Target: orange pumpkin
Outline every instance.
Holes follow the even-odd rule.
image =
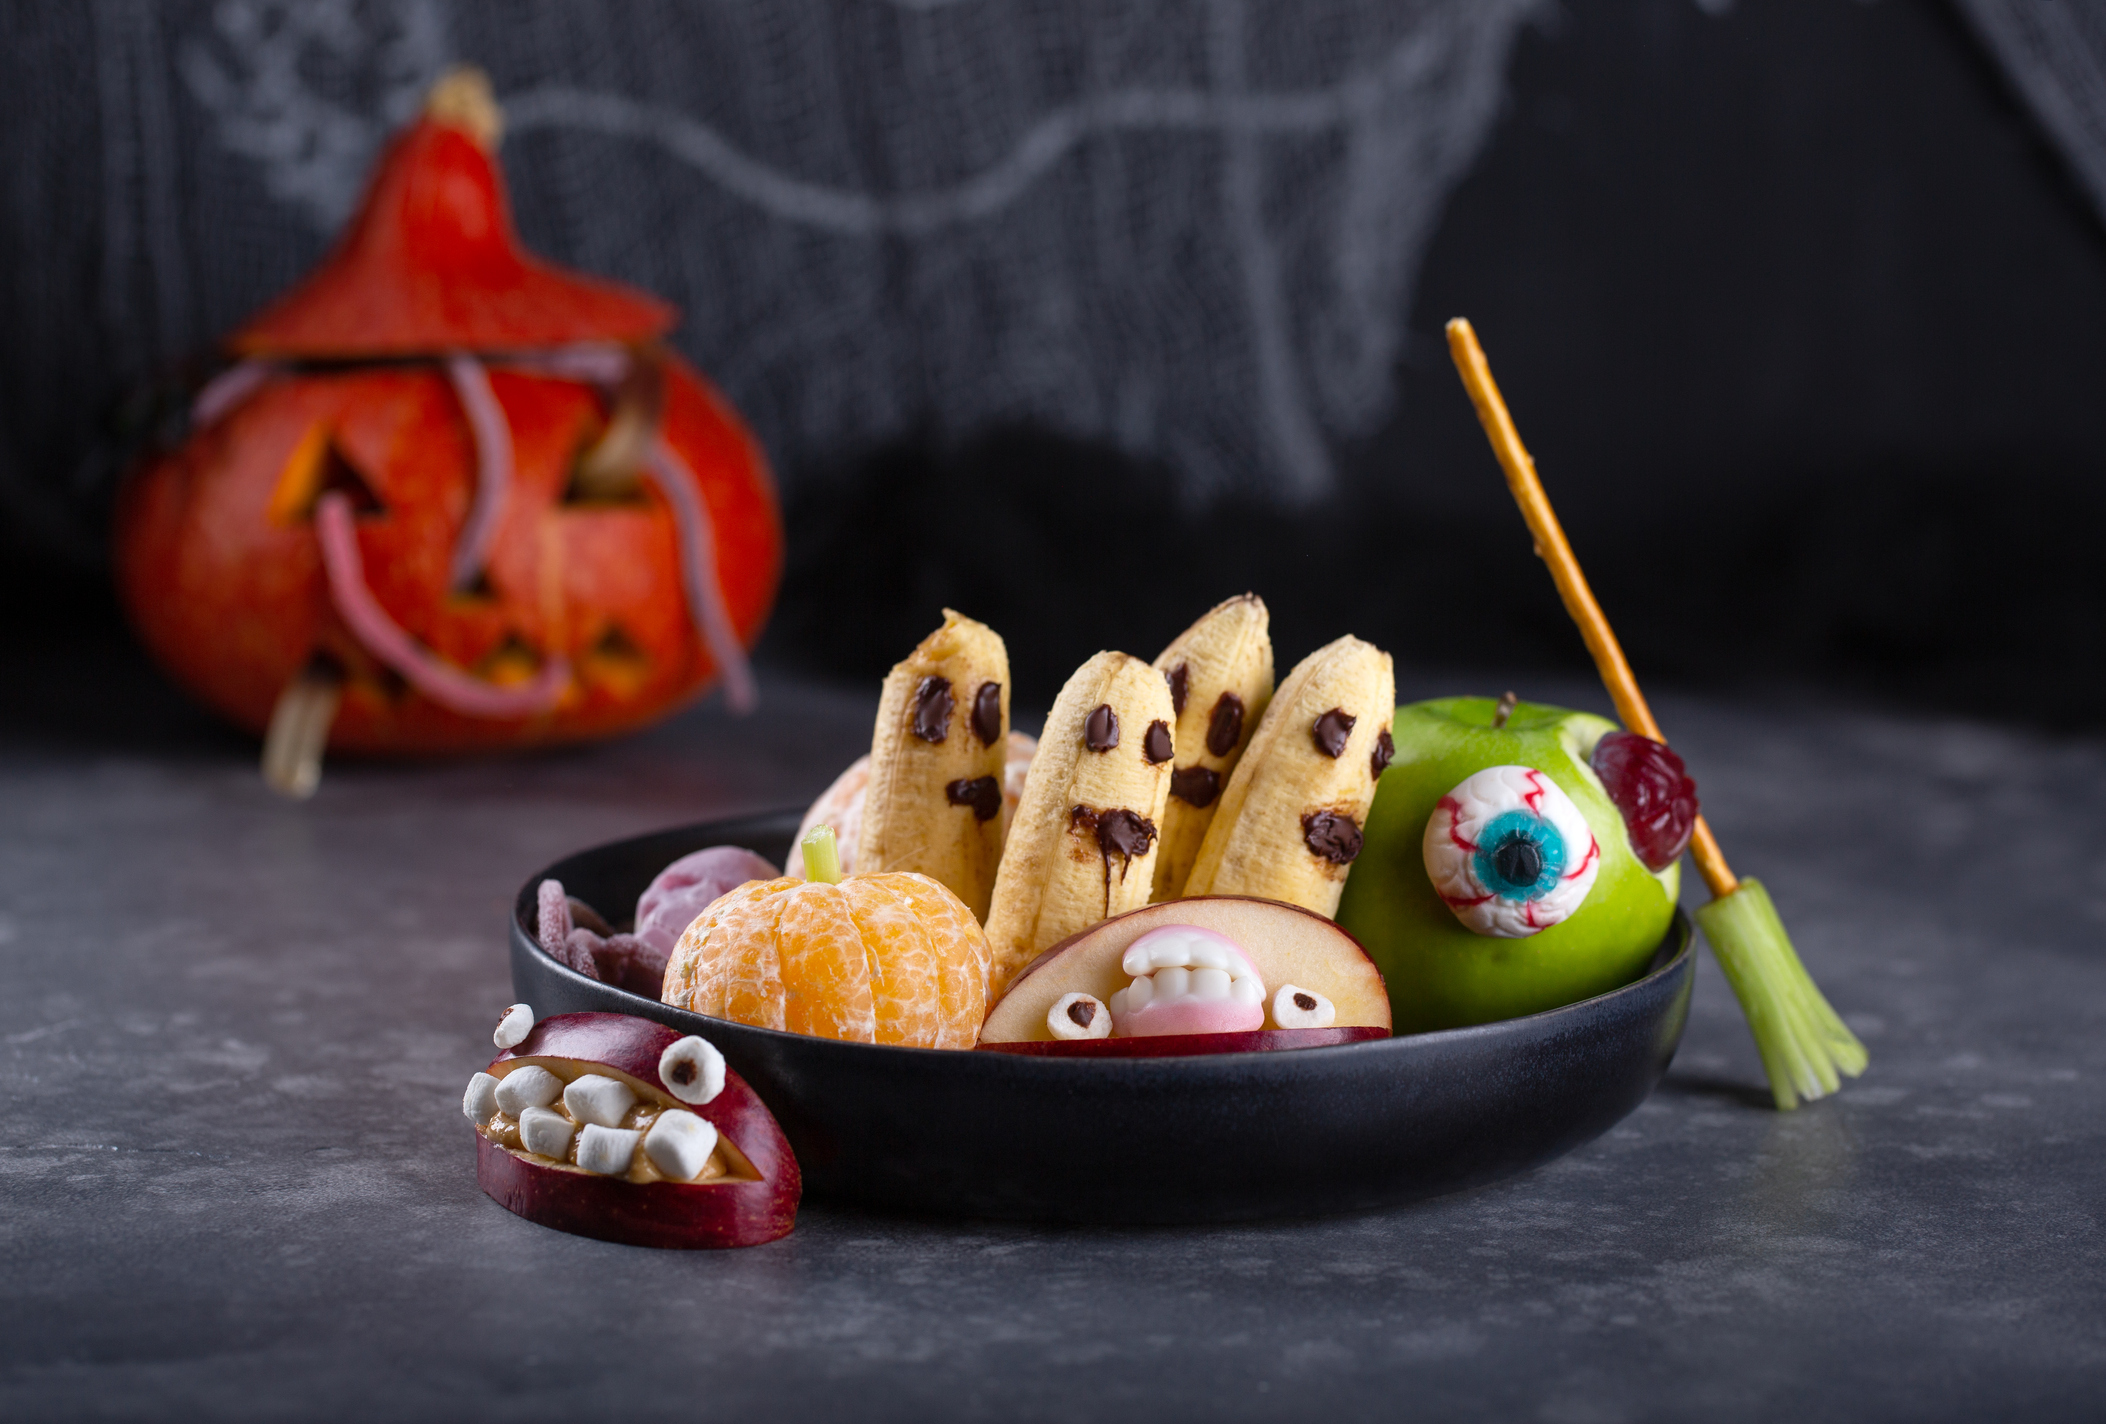
[[[684,932],[665,970],[661,997],[668,1005],[756,1026],[837,1039],[922,1047],[973,1048],[987,1009],[992,955],[981,926],[961,900],[937,881],[915,872],[889,872],[838,878],[838,863],[814,876],[807,857],[808,880],[791,877],[749,882],[716,899]],[[826,833],[826,855],[833,856],[833,838]]]
[[[140,470],[120,503],[116,552],[121,594],[146,644],[180,681],[239,724],[316,742],[366,752],[431,752],[576,739],[626,731],[668,712],[721,676],[737,704],[751,701],[742,648],[759,635],[779,579],[783,544],[771,476],[758,446],[722,397],[659,342],[674,313],[646,295],[544,265],[519,248],[492,148],[499,117],[478,74],[443,80],[426,111],[384,154],[357,215],[323,266],[230,339],[240,363],[201,393],[189,442]]]

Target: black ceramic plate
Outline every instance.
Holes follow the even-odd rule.
[[[1602,1133],[1641,1103],[1669,1064],[1684,1027],[1693,979],[1692,928],[1679,911],[1648,973],[1625,988],[1562,1009],[1477,1027],[1302,1051],[1145,1059],[1076,1059],[852,1044],[745,1026],[669,1007],[584,977],[544,955],[532,939],[537,885],[547,875],[618,923],[657,872],[676,857],[712,844],[741,844],[781,863],[799,819],[791,813],[695,825],[580,851],[528,879],[517,899],[510,937],[514,993],[540,1016],[591,1009],[637,1014],[709,1038],[772,1109],[797,1152],[809,1197],[947,1215],[1092,1223],[1202,1223],[1365,1210],[1490,1182],[1549,1161]]]

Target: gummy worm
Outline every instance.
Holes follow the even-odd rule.
[[[570,665],[559,655],[552,655],[530,683],[515,687],[500,687],[474,677],[441,660],[402,629],[381,606],[366,583],[350,502],[344,492],[332,490],[322,494],[315,511],[318,540],[333,602],[358,641],[378,659],[435,702],[463,715],[491,718],[525,718],[552,709],[570,680]]]

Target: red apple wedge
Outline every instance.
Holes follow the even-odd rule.
[[[725,1248],[755,1245],[784,1236],[793,1229],[802,1181],[794,1153],[769,1110],[736,1073],[724,1068],[721,1088],[704,1100],[685,1064],[674,1070],[680,1092],[660,1075],[668,1050],[691,1042],[670,1028],[645,1019],[611,1013],[573,1013],[538,1021],[522,1041],[490,1062],[491,1094],[501,1093],[506,1077],[539,1068],[564,1084],[565,1114],[571,1111],[570,1087],[587,1078],[613,1081],[592,1083],[614,1097],[612,1128],[634,1127],[668,1113],[692,1113],[716,1131],[707,1169],[699,1181],[665,1177],[629,1133],[634,1165],[622,1173],[596,1171],[516,1146],[526,1112],[553,1111],[547,1104],[510,1117],[503,1112],[477,1123],[478,1182],[489,1196],[521,1217],[555,1229],[625,1244],[674,1248]],[[595,1132],[589,1105],[580,1137]],[[625,1105],[620,1088],[635,1100]]]
[[[1208,896],[1157,903],[1102,922],[1053,946],[1025,968],[990,1012],[979,1037],[983,1048],[1030,1044],[1024,1051],[1089,1056],[1156,1056],[1176,1052],[1214,1052],[1311,1046],[1388,1035],[1391,1025],[1390,1005],[1381,975],[1357,941],[1328,918],[1283,902],[1250,897]],[[1162,1035],[1187,1041],[1185,1048],[1115,1048],[1110,1045],[1150,1043],[1148,1037],[1057,1038],[1048,1023],[1049,1015],[1068,995],[1086,995],[1105,1005],[1132,981],[1122,964],[1127,949],[1145,934],[1175,926],[1193,926],[1231,940],[1263,982],[1268,998],[1290,986],[1329,1001],[1329,1022],[1316,1027],[1280,1023],[1277,1008],[1267,1008],[1268,1027],[1242,1032]],[[1368,1030],[1341,1038],[1337,1030]]]

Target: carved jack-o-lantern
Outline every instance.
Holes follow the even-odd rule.
[[[568,740],[620,732],[662,715],[720,676],[735,706],[752,700],[743,654],[765,619],[780,573],[783,541],[766,460],[731,408],[704,380],[658,343],[674,314],[644,295],[542,264],[519,249],[492,149],[499,119],[480,75],[464,70],[440,83],[424,116],[394,140],[340,244],[317,271],[230,339],[238,363],[199,394],[189,442],[139,471],[119,508],[120,591],[145,642],[179,679],[221,712],[267,735],[264,771],[282,790],[311,791],[322,749],[427,752]]]

